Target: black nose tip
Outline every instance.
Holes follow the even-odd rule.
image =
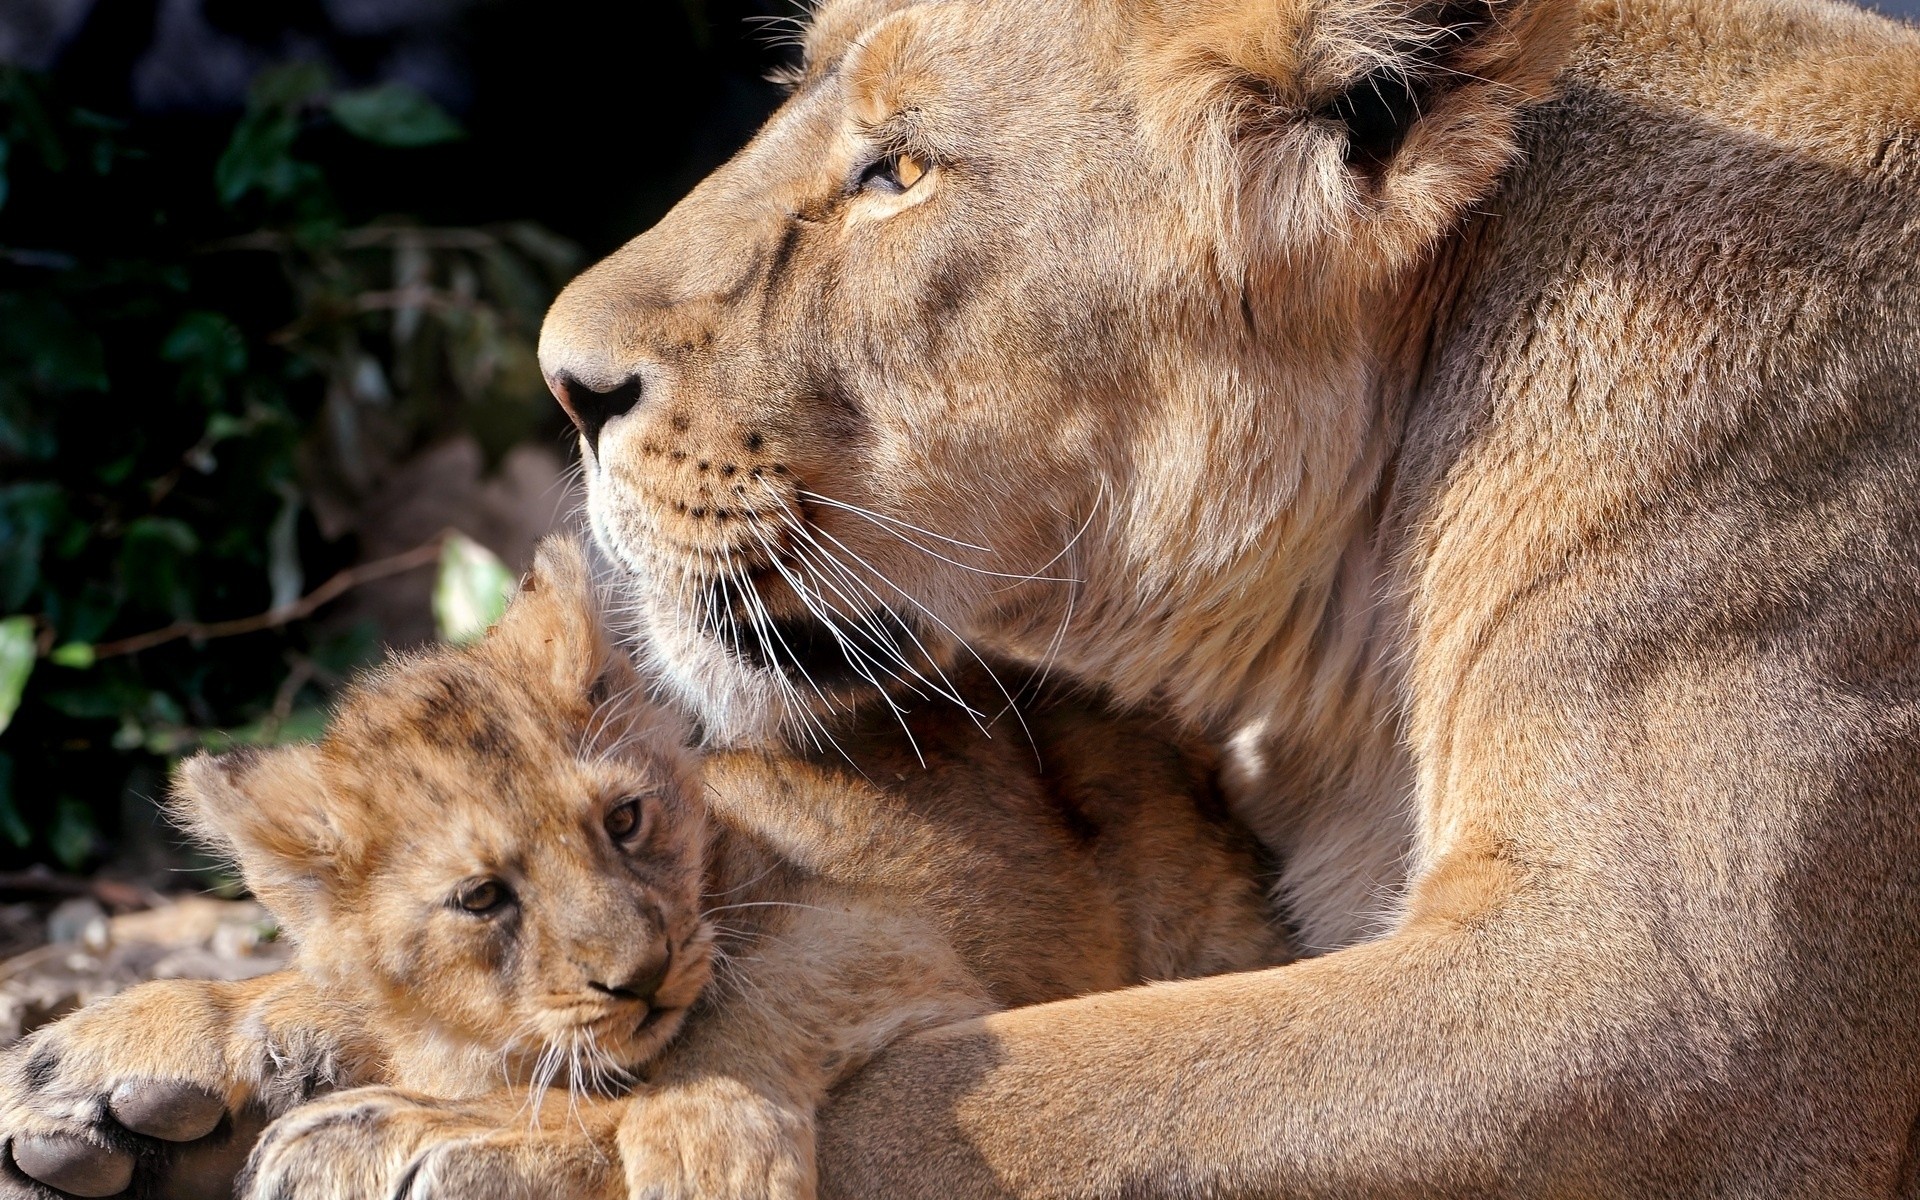
[[[590,981],[589,986],[600,993],[626,1000],[652,1003],[670,970],[672,958],[671,947],[663,947],[660,952],[619,983],[611,985],[597,981]]]
[[[557,399],[596,455],[600,433],[607,422],[631,410],[640,399],[644,384],[637,374],[609,391],[596,391],[570,375],[562,374],[550,379],[550,386]]]

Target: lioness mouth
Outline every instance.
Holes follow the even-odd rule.
[[[911,616],[892,609],[876,608],[856,618],[836,614],[775,617],[736,611],[721,615],[712,627],[729,652],[757,670],[779,674],[795,684],[821,687],[874,686],[916,671],[922,657],[920,632]]]

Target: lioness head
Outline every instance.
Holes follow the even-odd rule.
[[[503,1069],[525,1081],[546,1082],[559,1070],[615,1072],[643,1063],[670,1037],[707,980],[710,934],[700,915],[706,825],[678,730],[638,700],[631,666],[601,635],[579,547],[552,539],[502,621],[477,645],[404,658],[350,688],[320,744],[195,757],[179,772],[175,806],[187,825],[231,857],[298,944],[301,967],[368,996],[367,1011],[386,1019],[402,1074],[448,1091],[499,1083]]]
[[[639,580],[637,617],[666,677],[720,735],[753,733],[758,719],[834,706],[842,685],[895,680],[931,694],[958,642],[978,636],[1031,659],[1054,654],[1133,695],[1245,669],[1288,617],[1284,590],[1327,568],[1328,547],[1380,472],[1384,423],[1371,402],[1383,333],[1394,329],[1406,277],[1512,157],[1519,109],[1545,92],[1569,42],[1570,6],[1557,0],[935,0],[827,0],[812,17],[791,97],[754,141],[651,230],[574,282],[554,305],[541,340],[545,375],[581,431],[596,537]]]

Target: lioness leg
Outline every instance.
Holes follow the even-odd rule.
[[[1725,1044],[1713,1045],[1713,1018],[1647,984],[1665,952],[1627,935],[1612,943],[1571,911],[1543,902],[1472,920],[1418,923],[1382,941],[1264,972],[1149,986],[997,1014],[899,1042],[852,1080],[820,1114],[819,1157],[822,1198],[911,1200],[1227,1198],[1501,1196],[1659,1197],[1894,1194],[1899,1144],[1887,1139],[1854,1161],[1765,1160],[1816,1137],[1808,1129],[1781,1129],[1771,1100],[1729,1087]],[[1805,1192],[1753,1186],[1774,1172],[1825,1183]]]
[[[0,1129],[7,1142],[0,1159],[0,1198],[50,1196],[42,1185],[76,1196],[109,1196],[127,1189],[141,1163],[160,1169],[175,1183],[191,1171],[232,1177],[262,1119],[300,1103],[317,1090],[353,1081],[372,1070],[371,1056],[352,1014],[318,993],[305,975],[288,971],[239,982],[161,981],[141,985],[37,1031],[0,1060]],[[182,1153],[180,1146],[210,1138],[209,1154]],[[223,1180],[201,1181],[219,1195]]]

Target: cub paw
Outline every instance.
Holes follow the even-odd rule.
[[[228,1119],[229,1098],[217,1063],[204,1062],[197,1046],[179,1050],[128,1035],[91,1009],[40,1031],[0,1059],[0,1199],[58,1193],[83,1197],[113,1196],[128,1189],[137,1175],[156,1176],[176,1157],[179,1144],[203,1142],[217,1149],[233,1139],[234,1123]]]
[[[388,1088],[363,1088],[342,1092],[293,1111],[270,1126],[253,1153],[236,1194],[246,1200],[358,1200],[370,1196],[414,1200],[620,1200],[624,1193],[611,1168],[610,1149],[594,1145],[585,1128],[546,1130],[531,1127],[524,1112],[505,1104],[445,1102],[419,1098]]]

